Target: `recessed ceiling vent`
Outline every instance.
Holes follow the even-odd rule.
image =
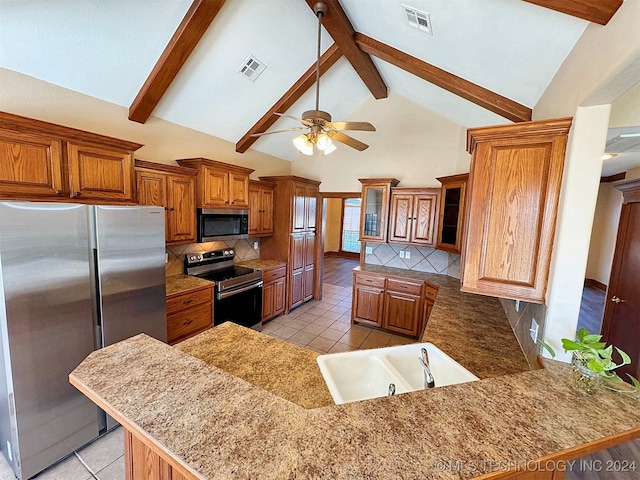
[[[250,55],[241,66],[237,71],[245,76],[253,82],[257,79],[262,72],[266,69],[266,65],[255,57]]]
[[[640,132],[629,133],[621,134],[607,141],[606,144],[605,151],[611,153],[636,152],[640,152]]]
[[[405,5],[401,5],[404,11],[406,16],[408,25],[423,32],[428,34],[433,35],[432,27],[429,13],[421,11],[415,8]]]

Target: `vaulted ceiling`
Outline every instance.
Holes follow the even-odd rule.
[[[174,72],[160,71],[157,81],[166,84],[151,104],[138,109],[141,89],[169,42],[186,15],[194,13],[191,0],[100,1],[96,0],[34,1],[0,0],[0,66],[129,108],[144,122],[148,114],[236,143],[314,66],[317,22],[309,0],[233,0],[204,2],[210,10],[197,18],[182,35],[193,40],[190,47],[173,54],[182,58]],[[384,88],[465,127],[511,122],[517,119],[455,90],[470,85],[509,102],[524,111],[533,108],[589,22],[536,4],[582,4],[586,2],[543,0],[381,0],[339,0],[348,21],[357,34],[354,52],[343,45],[350,40],[336,36],[335,8],[327,14],[322,39],[323,53],[336,41],[339,48],[327,53],[331,64],[321,80],[320,108],[330,112],[335,120],[368,120],[349,116],[364,102],[374,97],[384,97]],[[294,134],[269,135],[254,142],[251,148],[292,161],[298,154],[289,142]],[[430,13],[433,35],[409,26],[402,4]],[[285,103],[287,113],[297,116],[314,107],[313,88]],[[237,71],[251,54],[268,68],[253,82]],[[429,67],[444,70],[456,94],[433,84]],[[269,129],[284,129],[297,126],[293,120],[281,117]],[[357,71],[376,71],[380,78],[364,82]],[[621,0],[600,0],[614,12]],[[390,99],[380,98],[374,105],[383,112]],[[357,132],[352,135],[366,142],[367,133]]]

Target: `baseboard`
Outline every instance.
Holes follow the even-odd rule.
[[[357,253],[338,251],[326,251],[328,252],[324,252],[324,256],[327,257],[336,257],[354,259],[359,260],[361,254]]]
[[[583,285],[593,288],[606,292],[608,286],[594,279],[586,278]]]

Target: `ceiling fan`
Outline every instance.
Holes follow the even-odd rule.
[[[321,1],[314,5],[313,9],[318,19],[316,74],[316,85],[315,110],[304,111],[301,118],[282,113],[274,113],[277,115],[290,118],[299,121],[304,126],[283,130],[255,134],[251,136],[258,136],[309,129],[309,131],[294,138],[292,142],[299,151],[306,155],[313,155],[314,145],[324,156],[336,150],[333,140],[337,141],[357,150],[362,151],[368,148],[368,145],[342,132],[344,130],[375,131],[375,127],[371,123],[365,122],[356,122],[332,121],[331,115],[327,112],[319,110],[320,64],[321,34],[322,18],[327,11],[327,5]]]

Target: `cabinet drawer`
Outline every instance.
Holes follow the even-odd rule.
[[[386,278],[384,277],[373,276],[357,274],[355,276],[356,283],[364,285],[376,287],[384,289],[385,287],[385,282]]]
[[[387,289],[398,292],[416,295],[421,295],[422,287],[423,284],[421,283],[410,282],[402,280],[389,278],[387,281]]]
[[[166,303],[167,315],[172,314],[181,310],[205,303],[211,304],[212,300],[212,288],[208,288],[190,292],[171,298],[168,298]]]
[[[425,296],[432,301],[437,297],[438,288],[434,286],[427,284],[425,284]]]
[[[169,343],[186,336],[206,328],[212,324],[212,306],[210,303],[183,310],[167,317],[167,339]]]
[[[263,272],[263,281],[266,283],[276,279],[284,277],[286,274],[286,266],[282,266],[272,270],[266,271]]]

